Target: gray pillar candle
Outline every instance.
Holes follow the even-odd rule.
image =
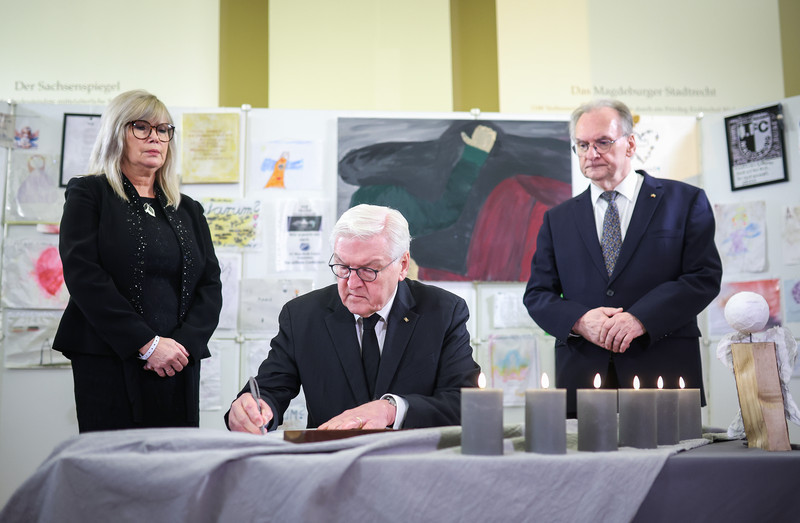
[[[634,377],[634,389],[619,389],[619,445],[645,449],[657,447],[656,389],[639,389],[639,379]]]
[[[701,406],[700,388],[685,388],[685,381],[680,377],[680,383],[681,389],[678,390],[679,439],[684,440],[702,438]]]
[[[525,391],[525,451],[547,454],[566,454],[566,389],[548,389],[547,374],[542,375],[542,389],[530,389]]]
[[[598,373],[595,378],[595,389],[577,389],[578,444],[578,451],[617,451],[617,391],[600,389],[600,377]]]
[[[656,390],[657,432],[657,441],[658,445],[673,445],[679,442],[678,394],[678,389],[664,389],[663,379],[659,376],[658,383],[658,390]]]
[[[462,433],[461,440],[462,454],[481,455],[503,455],[503,390],[497,389],[461,388],[461,419]]]

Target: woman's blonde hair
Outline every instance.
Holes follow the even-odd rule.
[[[111,101],[102,116],[100,130],[91,154],[89,166],[89,174],[106,176],[109,184],[117,195],[124,200],[128,200],[123,187],[123,174],[120,167],[125,145],[126,134],[129,123],[136,120],[145,120],[152,122],[174,124],[167,107],[155,96],[143,90],[132,90],[120,94]],[[180,182],[175,170],[175,139],[169,142],[165,162],[157,172],[155,182],[165,194],[168,205],[177,208],[180,202]]]

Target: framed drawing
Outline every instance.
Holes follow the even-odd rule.
[[[731,185],[732,191],[769,184],[788,181],[784,152],[783,127],[783,118],[781,104],[776,105],[725,118]]]

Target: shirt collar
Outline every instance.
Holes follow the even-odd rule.
[[[636,171],[632,169],[621,182],[613,189],[623,196],[629,201],[634,201],[639,174],[635,172]],[[596,203],[600,196],[605,191],[593,183],[591,183],[590,186],[592,201]]]

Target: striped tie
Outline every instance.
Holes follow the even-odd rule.
[[[615,191],[605,191],[600,196],[609,203],[605,213],[603,224],[601,244],[605,265],[609,276],[613,273],[614,267],[620,251],[622,242],[619,212],[615,200],[619,193]]]

